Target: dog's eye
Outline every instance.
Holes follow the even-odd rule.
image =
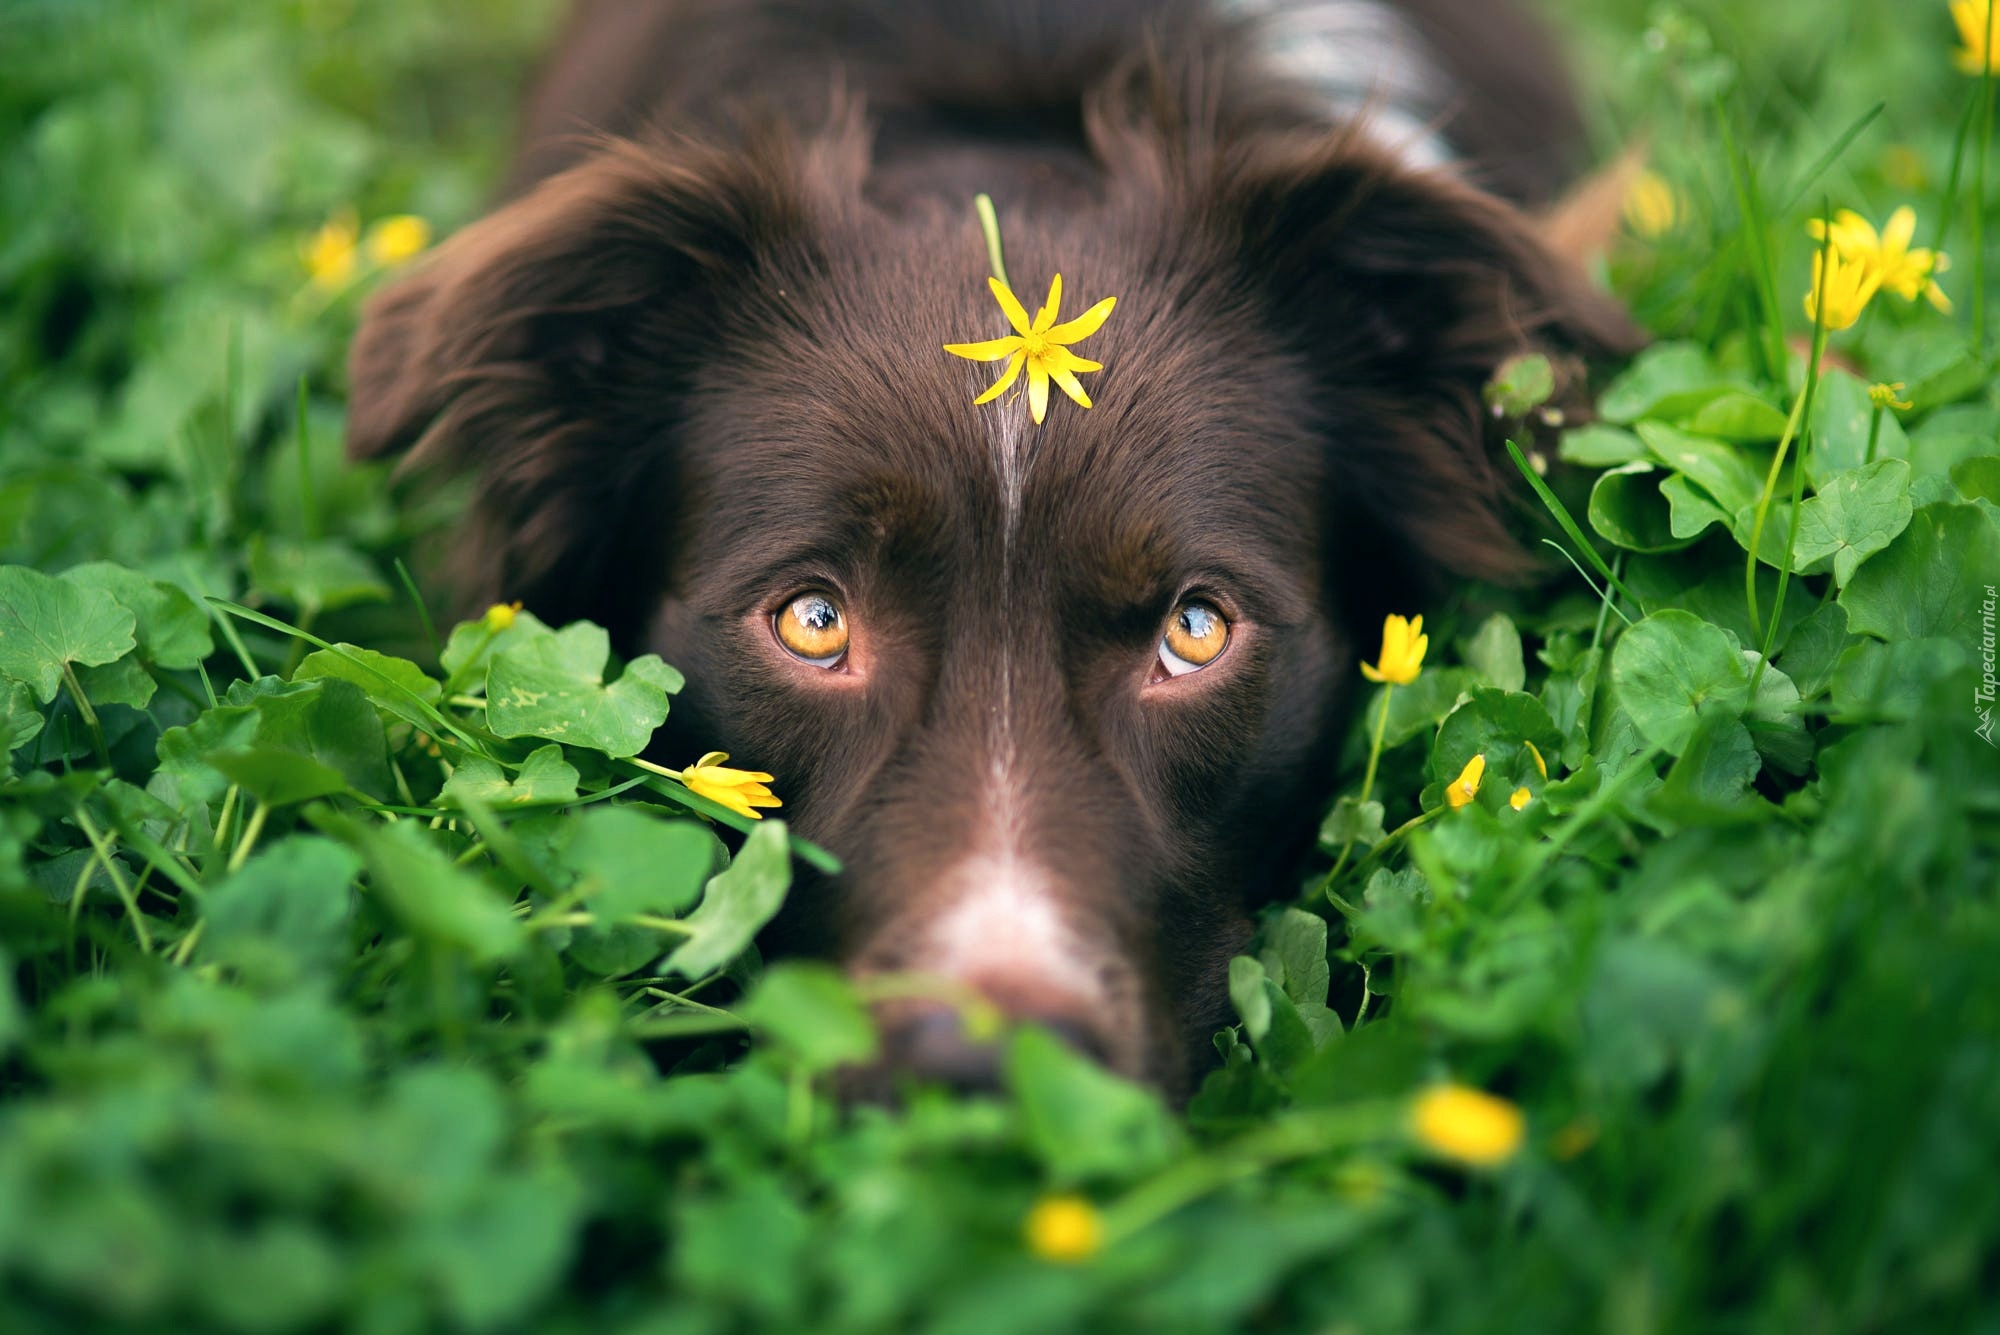
[[[1193,672],[1213,662],[1225,649],[1229,636],[1229,623],[1214,606],[1204,601],[1188,599],[1175,610],[1159,648],[1159,663],[1169,675],[1178,676]]]
[[[781,644],[793,655],[806,663],[825,668],[835,667],[845,654],[849,643],[849,632],[845,618],[838,604],[824,594],[810,593],[793,598],[774,618],[774,631]]]

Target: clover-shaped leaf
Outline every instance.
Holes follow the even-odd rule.
[[[40,704],[53,700],[66,666],[110,664],[132,650],[135,644],[135,614],[105,591],[54,578],[23,566],[0,567],[0,674],[29,684]]]
[[[586,622],[531,639],[494,657],[488,676],[488,727],[500,737],[539,737],[598,750],[613,758],[638,754],[668,714],[668,697],[684,683],[679,673],[651,654],[632,660],[620,678],[607,684],[603,675],[610,652],[605,630]]]

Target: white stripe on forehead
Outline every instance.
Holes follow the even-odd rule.
[[[1223,16],[1250,20],[1260,62],[1273,76],[1303,88],[1317,100],[1329,124],[1360,120],[1367,134],[1413,168],[1447,167],[1457,156],[1433,127],[1444,107],[1444,84],[1421,38],[1399,14],[1379,0],[1211,0]]]

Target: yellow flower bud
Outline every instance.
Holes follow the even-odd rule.
[[[1518,1107],[1506,1100],[1466,1086],[1445,1083],[1429,1089],[1418,1097],[1412,1109],[1412,1127],[1419,1142],[1435,1153],[1475,1167],[1488,1167],[1504,1162],[1518,1151],[1524,1136],[1524,1119]]]
[[[1469,760],[1457,778],[1446,788],[1445,797],[1450,808],[1457,809],[1464,807],[1475,799],[1479,790],[1486,767],[1486,760],[1482,752]]]
[[[490,606],[484,615],[483,620],[488,628],[496,632],[505,631],[513,625],[522,606],[520,600],[507,604],[496,603]]]
[[[391,266],[407,260],[424,250],[430,244],[431,228],[423,218],[408,213],[381,218],[369,228],[365,248],[371,261],[380,266]]]
[[[1025,1220],[1024,1233],[1029,1249],[1043,1259],[1060,1263],[1073,1263],[1088,1259],[1099,1251],[1103,1242],[1103,1225],[1101,1213],[1088,1201],[1074,1194],[1045,1197],[1035,1205]]]
[[[1385,619],[1379,664],[1361,663],[1361,671],[1368,680],[1398,685],[1407,685],[1418,677],[1429,640],[1422,632],[1423,619],[1421,615],[1411,619],[1392,614]]]
[[[1510,807],[1517,812],[1525,808],[1532,799],[1532,792],[1525,786],[1521,786],[1510,795],[1509,802]]]

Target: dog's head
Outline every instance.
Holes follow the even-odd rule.
[[[1414,610],[1437,579],[1519,573],[1478,394],[1499,361],[1529,346],[1572,357],[1626,345],[1631,327],[1539,243],[1523,215],[1444,176],[1409,172],[1356,138],[1287,137],[1190,149],[1107,116],[1094,126],[1102,193],[1043,209],[1002,206],[1008,264],[1030,304],[1059,270],[1071,309],[1114,294],[1118,308],[1082,351],[1103,362],[1088,412],[1058,395],[1039,427],[1019,399],[972,405],[993,374],[940,348],[1007,332],[985,286],[986,254],[968,206],[887,212],[870,201],[867,140],[851,121],[804,139],[764,136],[744,150],[617,142],[450,241],[425,267],[374,301],[353,354],[351,445],[364,456],[416,445],[418,462],[477,475],[458,573],[469,599],[520,598],[548,618],[594,617],[630,651],[657,650],[689,677],[659,748],[680,759],[714,747],[773,774],[795,828],[839,852],[847,873],[794,890],[779,943],[835,955],[855,971],[926,970],[977,988],[1012,1014],[1046,1021],[1125,1072],[1180,1086],[1226,1009],[1226,961],[1245,944],[1256,904],[1291,889],[1295,861],[1330,782],[1352,666],[1387,610]],[[896,1016],[890,1043],[904,1061],[952,1076],[979,1064],[938,1014],[914,1007]]]

